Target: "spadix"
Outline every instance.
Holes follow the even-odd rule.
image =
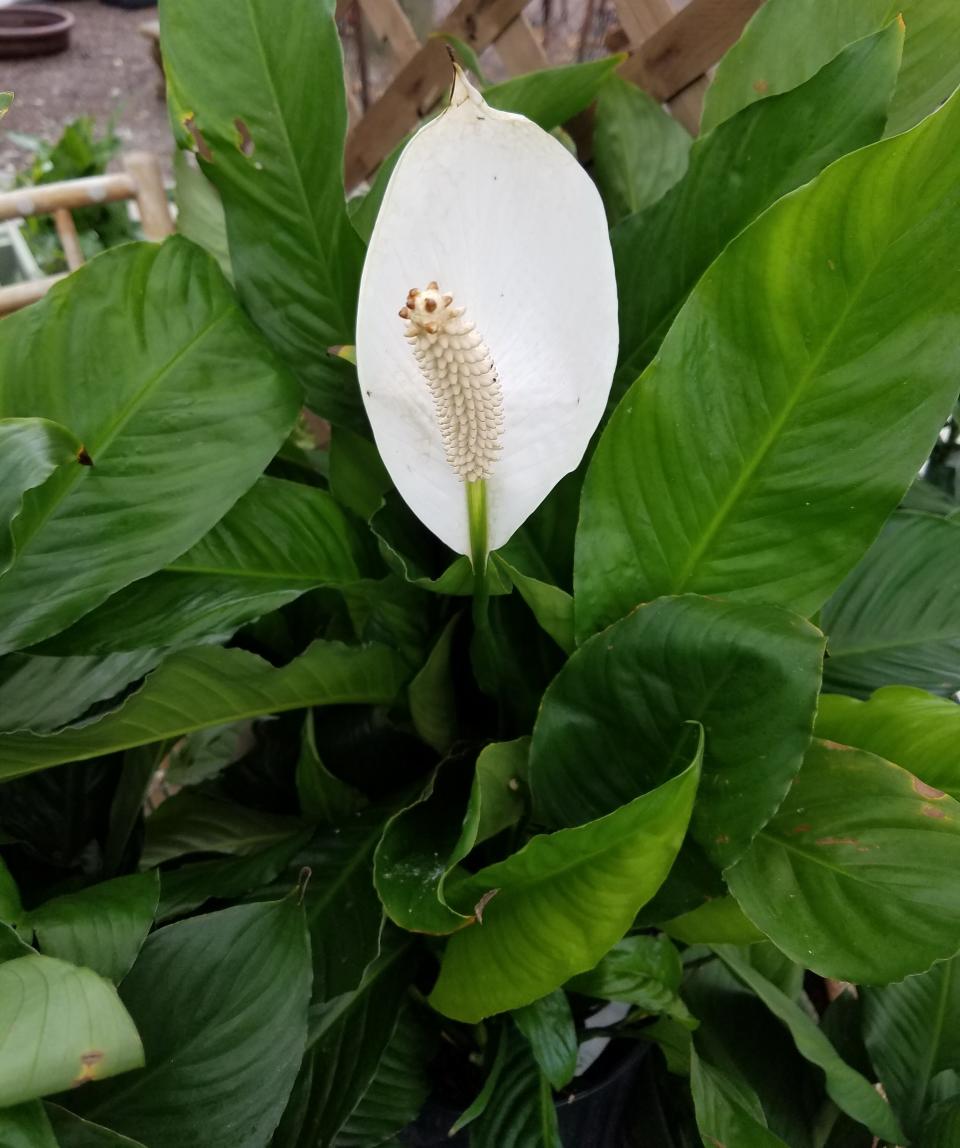
[[[565,473],[577,467],[605,407],[617,358],[617,305],[613,265],[603,207],[594,186],[572,155],[556,140],[523,117],[491,109],[458,69],[450,106],[410,140],[391,176],[370,242],[361,282],[357,332],[357,363],[363,398],[380,452],[400,494],[423,522],[450,547],[477,560],[505,543]]]

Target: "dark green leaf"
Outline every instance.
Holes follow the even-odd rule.
[[[673,317],[696,282],[729,241],[779,198],[810,180],[835,159],[881,137],[900,59],[902,34],[895,25],[854,45],[799,89],[755,105],[693,144],[686,174],[656,205],[621,222],[612,233],[620,306],[620,360],[613,394],[618,398],[652,359]],[[713,407],[703,407],[694,426],[704,426],[714,419]],[[749,293],[763,264],[759,261],[741,289]]]
[[[131,968],[153,922],[158,904],[160,885],[156,872],[121,877],[47,901],[29,913],[29,922],[36,934],[37,944],[43,953],[79,965],[85,966],[118,984]]]
[[[567,988],[585,995],[607,1000],[627,1002],[646,1012],[667,1014],[690,1028],[695,1024],[679,995],[682,972],[682,965],[677,950],[666,936],[637,935],[628,937],[616,944],[592,969],[568,981]]]
[[[50,643],[58,653],[96,653],[198,643],[215,636],[228,636],[245,623],[285,605],[315,587],[356,582],[371,565],[368,543],[328,493],[298,483],[262,477],[196,545],[157,573],[127,586]]]
[[[122,987],[122,996],[143,1038],[147,1067],[125,1079],[87,1090],[78,1097],[80,1114],[142,1142],[149,1148],[262,1148],[279,1119],[303,1055],[310,984],[309,944],[301,908],[294,895],[282,901],[240,906],[167,926],[150,936]]]
[[[637,911],[661,885],[677,853],[688,823],[699,777],[703,746],[701,728],[697,744],[688,746],[690,764],[682,773],[610,814],[580,826],[533,838],[522,850],[466,879],[450,896],[453,901],[478,919],[448,939],[439,977],[430,1001],[443,1014],[470,1022],[507,1009],[518,1008],[552,991],[576,974],[588,970],[626,933]]]
[[[495,1095],[471,1130],[471,1148],[561,1148],[557,1116],[549,1083],[539,1069],[528,1042],[510,1026],[501,1036],[506,1043],[505,1060],[498,1078],[499,1084]]]
[[[560,988],[551,993],[513,1012],[512,1016],[517,1026],[527,1039],[537,1065],[552,1087],[558,1091],[566,1086],[573,1078],[577,1062],[578,1041],[572,1013],[566,993]]]
[[[926,970],[934,961],[955,955],[960,945],[960,892],[955,877],[960,860],[960,805],[950,797],[939,795],[901,768],[863,751],[815,741],[782,807],[757,837],[745,857],[725,873],[731,890],[750,919],[789,957],[823,975],[860,983],[884,983]]]
[[[960,282],[939,256],[960,226],[960,101],[959,96],[912,131],[842,158],[809,185],[777,203],[731,244],[699,282],[651,366],[625,397],[604,433],[587,475],[577,545],[576,606],[578,632],[585,635],[658,595],[687,591],[781,604],[805,614],[817,609],[866,548],[915,475],[955,399],[960,361]]]
[[[789,1148],[784,1142],[767,1128],[764,1114],[758,1098],[746,1083],[707,1063],[695,1050],[691,1050],[691,1086],[696,1112],[697,1123],[707,1148],[728,1145],[734,1148],[741,1145],[746,1148]]]
[[[607,57],[589,62],[545,69],[512,78],[502,83],[486,88],[483,94],[485,100],[492,107],[522,115],[548,131],[563,124],[592,103],[604,84],[625,57],[620,55]]]
[[[175,237],[163,245],[129,244],[104,254],[55,287],[43,301],[10,317],[0,349],[0,414],[16,417],[38,415],[67,423],[84,443],[94,465],[63,468],[25,498],[22,512],[15,521],[16,561],[0,580],[0,649],[7,651],[38,641],[65,628],[114,592],[172,561],[211,528],[264,469],[295,419],[300,398],[296,384],[243,315],[215,263],[194,245]]]
[[[192,153],[177,149],[172,157],[175,183],[174,196],[177,207],[177,232],[205,250],[216,259],[225,277],[232,281],[233,276],[226,234],[226,222],[220,195],[212,183],[205,177]]]
[[[960,521],[900,511],[890,519],[879,538],[822,609],[821,623],[828,636],[829,657],[824,670],[826,688],[863,697],[878,687],[895,684],[914,685],[947,696],[960,689]]]
[[[109,1129],[85,1120],[66,1109],[48,1102],[44,1106],[47,1116],[54,1131],[59,1148],[145,1148],[141,1144]]]
[[[812,626],[774,607],[739,605],[693,596],[658,600],[639,609],[584,644],[570,659],[545,694],[532,741],[531,782],[536,813],[548,825],[572,825],[607,813],[670,777],[687,720],[698,720],[711,732],[705,752],[703,789],[692,820],[692,835],[720,865],[739,857],[782,800],[809,744],[819,683],[822,637]]]
[[[642,89],[614,74],[601,87],[598,97],[593,140],[594,174],[601,191],[611,225],[653,204],[682,177],[687,168],[689,150],[693,141],[684,127]]]
[[[371,645],[352,647],[335,642],[315,641],[301,656],[278,670],[246,650],[211,647],[184,651],[169,658],[119,710],[89,725],[50,736],[21,733],[0,735],[0,779],[11,778],[65,762],[86,759],[120,749],[176,737],[196,729],[290,709],[314,705],[392,701],[402,682],[403,672],[398,657],[386,646]]]
[[[701,126],[705,132],[749,104],[771,94],[782,92],[801,84],[851,42],[876,31],[901,14],[906,24],[904,58],[890,112],[888,133],[903,131],[916,123],[948,97],[960,81],[960,14],[953,0],[769,0],[751,20],[738,43],[722,59],[706,96]]]
[[[301,740],[301,747],[296,769],[296,783],[302,815],[309,820],[325,824],[337,824],[366,806],[366,799],[361,793],[332,774],[325,766],[316,747],[313,712],[309,711],[305,716]]]
[[[137,1068],[145,1062],[139,1034],[112,985],[94,972],[50,957],[32,955],[0,963],[0,1108],[9,1106]]]
[[[451,650],[458,619],[456,615],[449,620],[437,639],[425,663],[411,681],[407,691],[411,717],[414,727],[422,739],[439,753],[445,753],[456,739],[458,731],[455,694],[451,673]]]
[[[871,1059],[888,1098],[912,1143],[920,1135],[931,1101],[931,1082],[938,1073],[950,1069],[960,1072],[960,957],[936,964],[926,972],[895,984],[863,990],[864,1037]]]
[[[221,193],[235,283],[249,313],[304,383],[311,407],[335,421],[361,421],[359,392],[347,364],[327,354],[328,347],[354,342],[353,325],[363,246],[349,224],[343,197],[343,149],[346,115],[340,42],[333,16],[333,0],[321,0],[299,10],[294,31],[286,20],[278,20],[271,0],[212,0],[199,6],[191,0],[169,0],[161,11],[162,46],[171,112],[180,142],[198,151],[203,171]]]
[[[10,1108],[0,1109],[0,1147],[5,1148],[62,1148],[54,1134],[43,1106],[39,1101],[33,1101]]]
[[[881,1139],[901,1142],[903,1137],[890,1106],[867,1079],[843,1061],[820,1027],[803,1009],[760,973],[731,946],[716,946],[715,951],[736,976],[751,988],[790,1031],[800,1053],[824,1071],[827,1093],[839,1108],[865,1125]]]

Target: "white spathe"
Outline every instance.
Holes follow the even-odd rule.
[[[416,134],[404,150],[390,178],[368,248],[360,287],[356,350],[361,391],[379,451],[401,496],[428,528],[456,552],[470,554],[466,486],[448,460],[433,394],[408,337],[409,324],[398,315],[412,288],[422,292],[435,282],[465,314],[489,351],[502,395],[500,446],[486,482],[490,550],[502,547],[563,476],[577,467],[606,406],[618,352],[617,300],[613,262],[602,201],[589,178],[564,145],[525,118],[490,108],[458,69],[450,107]]]

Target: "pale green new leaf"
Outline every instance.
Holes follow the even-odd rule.
[[[48,900],[29,913],[28,922],[36,934],[36,942],[43,953],[89,968],[117,984],[131,968],[153,922],[157,909],[160,890],[159,877],[155,872],[124,876]]]
[[[162,245],[130,244],[108,251],[53,288],[44,300],[7,318],[0,347],[0,416],[41,417],[67,424],[83,443],[93,465],[64,466],[24,497],[23,510],[14,521],[15,561],[0,579],[0,653],[25,646],[57,633],[131,581],[146,576],[176,558],[206,533],[256,480],[293,424],[300,401],[299,388],[241,311],[215,263],[197,247],[176,236]]]
[[[32,955],[0,963],[0,1109],[134,1069],[143,1064],[144,1053],[138,1032],[112,985],[94,972],[51,957]]]
[[[627,931],[638,909],[657,891],[675,858],[687,826],[699,777],[703,749],[702,728],[692,761],[682,773],[603,818],[572,828],[532,838],[522,850],[466,879],[450,896],[465,912],[480,906],[479,920],[450,937],[430,1001],[441,1013],[472,1023],[494,1013],[523,1006],[552,991],[573,976],[592,967]]]
[[[955,702],[909,687],[888,686],[879,690],[866,702],[847,697],[825,694],[820,699],[815,727],[816,736],[869,751],[901,766],[928,785],[945,792],[960,802],[960,707]]]
[[[393,700],[403,681],[403,668],[398,656],[385,645],[350,646],[319,640],[286,666],[276,669],[255,655],[242,650],[207,647],[184,651],[169,658],[119,710],[87,725],[63,730],[54,735],[14,733],[0,735],[0,781],[66,762],[83,760],[121,749],[176,737],[200,728],[306,706],[352,703],[387,703]]]
[[[960,892],[955,876],[960,862],[960,805],[897,766],[864,751],[815,741],[784,803],[741,860],[726,872],[728,886],[749,918],[790,958],[822,975],[867,984],[885,983],[928,969],[934,961],[953,956],[960,948]]]
[[[780,201],[730,244],[698,283],[654,361],[621,402],[602,437],[587,475],[577,539],[575,592],[578,632],[585,636],[655,596],[689,591],[747,602],[772,602],[808,615],[819,607],[862,554],[910,484],[955,401],[960,363],[960,281],[941,252],[960,244],[960,96],[913,130],[842,158],[809,185]]]

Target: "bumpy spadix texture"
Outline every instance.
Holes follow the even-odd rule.
[[[455,307],[452,295],[442,293],[434,280],[424,291],[412,288],[399,315],[407,321],[406,335],[432,394],[448,463],[463,480],[471,482],[489,478],[500,449],[500,437],[503,427],[501,388],[489,350],[461,307]]]
[[[466,491],[468,482],[485,480],[490,549],[502,546],[563,476],[578,465],[606,404],[617,355],[617,311],[615,281],[604,211],[595,187],[575,159],[558,141],[524,118],[492,109],[458,73],[449,108],[419,131],[403,152],[391,176],[370,242],[361,283],[357,328],[357,363],[363,397],[380,453],[402,497],[427,526],[458,553],[471,553]]]

